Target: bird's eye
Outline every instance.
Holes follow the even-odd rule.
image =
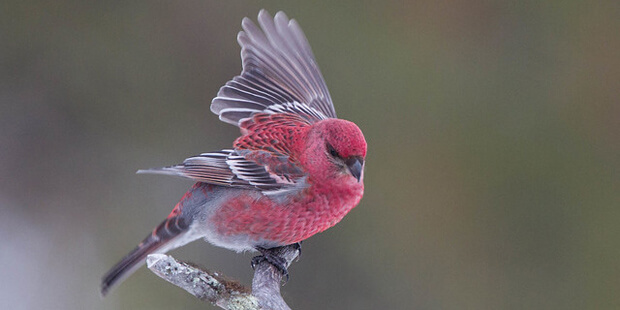
[[[331,144],[327,143],[327,149],[330,155],[335,158],[340,158],[340,156],[336,150],[335,150]]]

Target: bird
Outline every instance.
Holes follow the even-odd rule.
[[[236,38],[241,48],[242,72],[220,88],[209,109],[222,121],[239,127],[241,134],[233,143],[231,148],[200,154],[186,159],[180,164],[160,168],[139,170],[138,173],[173,175],[196,181],[163,222],[153,229],[141,243],[103,276],[100,295],[104,296],[145,263],[148,254],[164,253],[201,238],[213,245],[239,252],[250,251],[263,253],[257,259],[266,259],[287,274],[284,266],[278,266],[278,258],[270,256],[268,250],[289,245],[298,245],[302,241],[335,225],[361,201],[364,191],[363,181],[367,144],[361,129],[353,122],[337,118],[331,97],[307,39],[298,23],[280,11],[272,18],[267,11],[261,10],[258,15],[258,26],[247,17],[242,20],[242,29]]]

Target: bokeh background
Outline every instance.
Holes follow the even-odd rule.
[[[291,268],[291,279],[282,292],[293,309],[620,309],[620,4],[616,1],[420,1],[3,1],[0,7],[0,307],[4,309],[212,309],[143,268],[102,301],[98,294],[100,276],[131,249],[165,217],[192,182],[169,177],[134,175],[136,169],[163,166],[182,161],[187,156],[228,147],[238,133],[235,127],[219,122],[208,106],[220,86],[240,72],[239,48],[235,39],[243,16],[255,18],[260,8],[281,11],[298,20],[309,39],[333,97],[339,117],[357,122],[370,144],[365,175],[366,197],[339,225],[305,242],[303,258]],[[175,257],[201,264],[248,283],[251,277],[250,254],[237,254],[199,242],[173,252]]]

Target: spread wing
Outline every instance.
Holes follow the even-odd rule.
[[[296,138],[310,123],[299,115],[288,113],[258,113],[249,118],[245,119],[240,125],[244,134],[235,141],[233,149],[227,149],[216,152],[204,153],[187,159],[181,164],[161,168],[141,170],[137,173],[147,173],[173,175],[192,179],[196,181],[223,186],[250,189],[261,190],[268,194],[285,192],[305,187],[305,173],[294,154],[292,150]]]
[[[242,48],[241,52],[243,69],[241,75],[235,77],[220,89],[216,98],[212,100],[211,110],[218,115],[222,121],[241,127],[242,136],[235,141],[234,148],[215,152],[205,153],[186,159],[182,164],[156,169],[140,170],[139,173],[154,173],[180,176],[201,182],[230,187],[261,190],[268,194],[285,192],[305,187],[305,173],[292,149],[300,132],[313,123],[328,118],[336,118],[336,114],[328,91],[306,38],[296,21],[290,19],[281,11],[273,18],[263,9],[259,14],[258,21],[262,30],[246,17],[242,23],[243,30],[238,34],[238,41]]]
[[[262,29],[258,28],[250,19],[245,18],[242,23],[243,30],[238,34],[238,41],[242,48],[241,53],[243,70],[240,75],[235,77],[221,88],[211,104],[211,109],[223,121],[238,126],[240,122],[258,112],[269,113],[292,113],[300,115],[307,121],[311,123],[327,118],[337,118],[328,90],[307,40],[297,22],[289,19],[283,12],[278,12],[273,19],[265,10],[261,10],[258,16],[258,21]]]

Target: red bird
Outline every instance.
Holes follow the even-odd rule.
[[[264,256],[267,249],[298,243],[335,225],[361,200],[364,191],[363,172],[367,146],[362,132],[353,122],[337,119],[329,93],[306,38],[295,20],[291,20],[281,11],[273,18],[263,9],[257,17],[262,30],[246,17],[242,23],[243,30],[238,35],[242,59],[243,72],[224,85],[212,101],[211,110],[223,121],[239,127],[242,135],[234,141],[233,148],[190,157],[181,164],[157,169],[141,170],[137,173],[153,173],[180,176],[197,181],[162,223],[103,277],[101,291],[103,295],[142,265],[149,254],[163,253],[201,238],[214,245],[240,252],[259,250]]]

